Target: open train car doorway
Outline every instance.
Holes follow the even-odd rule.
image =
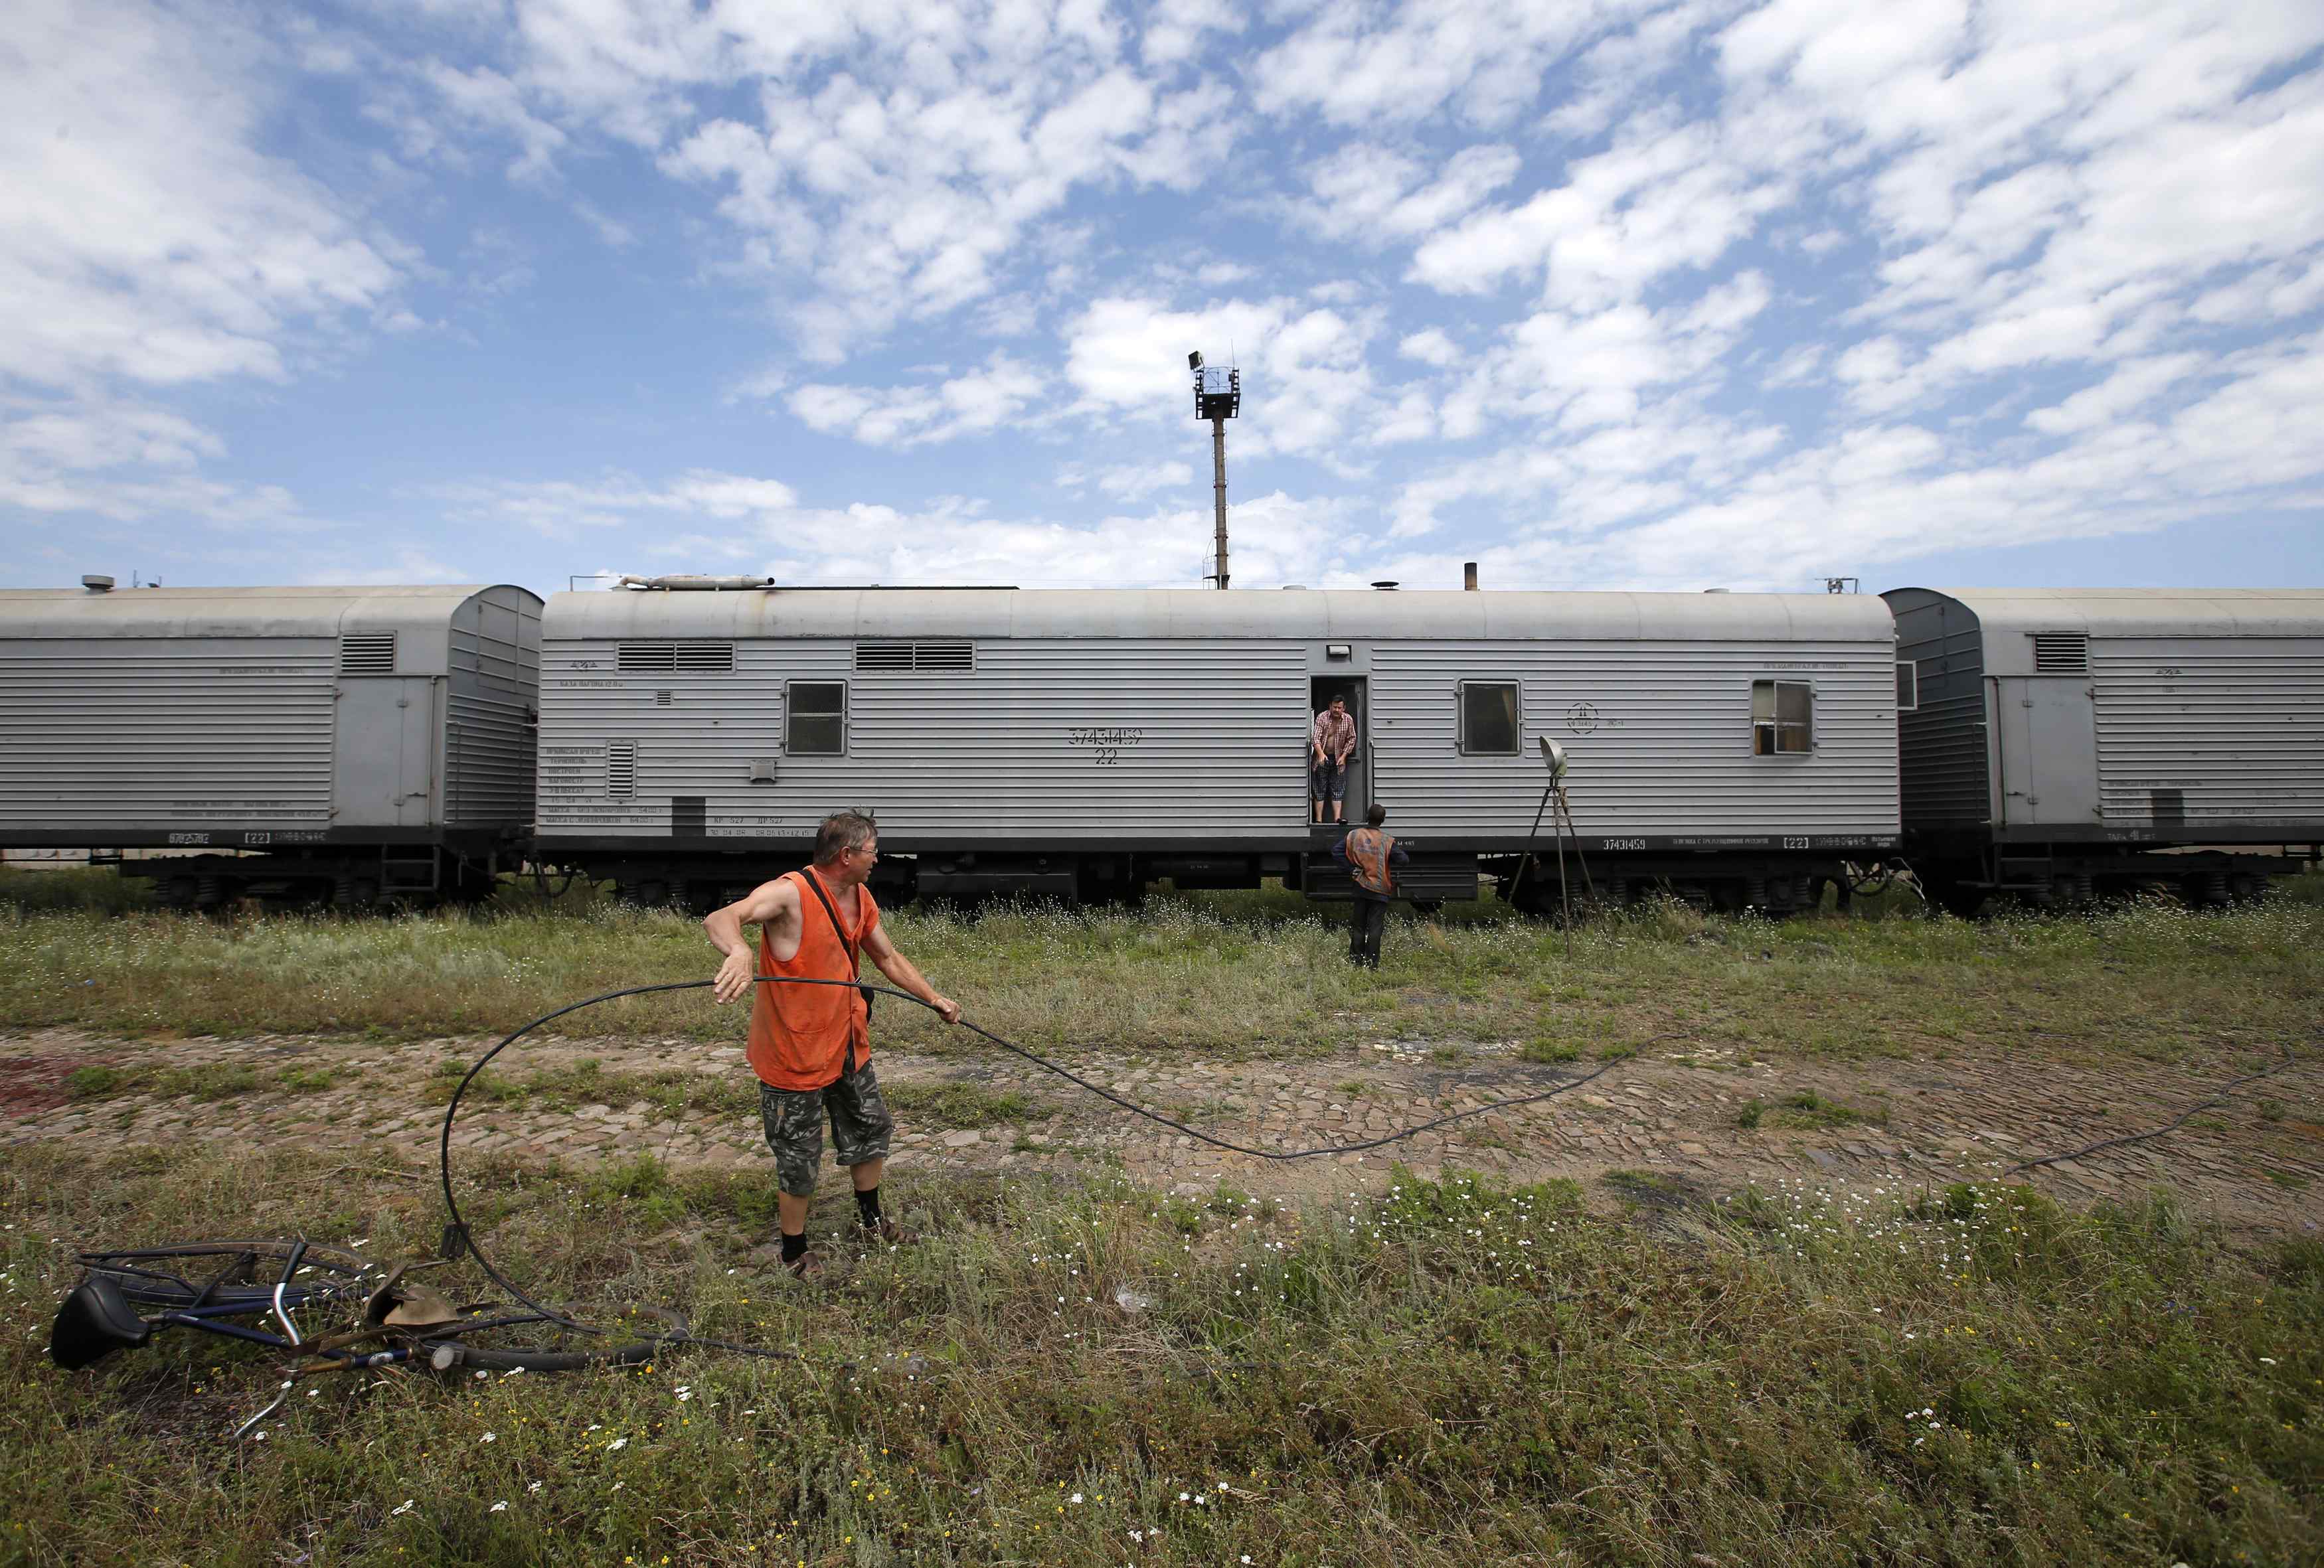
[[[1360,823],[1371,799],[1371,761],[1373,748],[1365,678],[1337,676],[1311,678],[1310,725],[1302,753],[1310,776],[1309,792],[1311,825],[1315,815],[1316,798],[1313,764],[1314,715],[1321,715],[1335,698],[1345,699],[1348,713],[1356,722],[1357,743],[1347,768],[1342,826]],[[1333,825],[1333,802],[1322,801],[1323,827]]]

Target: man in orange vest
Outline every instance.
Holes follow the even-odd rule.
[[[753,993],[747,1055],[761,1082],[762,1125],[777,1162],[781,1261],[798,1278],[812,1279],[822,1265],[807,1249],[805,1228],[821,1159],[823,1122],[828,1118],[836,1160],[851,1171],[862,1226],[868,1236],[892,1243],[908,1238],[881,1210],[879,1185],[894,1127],[870,1064],[869,996],[853,986],[757,984],[756,973],[844,982],[859,978],[860,955],[867,955],[885,976],[954,1023],[960,1004],[936,992],[889,940],[866,881],[878,859],[877,825],[868,814],[843,810],[821,824],[814,865],[761,885],[742,899],[712,913],[703,922],[710,939],[725,955],[713,987],[722,1002]],[[742,934],[745,924],[761,927],[755,949]]]
[[[1377,969],[1380,962],[1380,946],[1388,905],[1396,890],[1395,869],[1408,862],[1407,852],[1381,829],[1388,815],[1384,806],[1375,803],[1366,812],[1366,825],[1349,833],[1334,847],[1334,853],[1349,869],[1355,886],[1351,916],[1350,958],[1354,964]]]

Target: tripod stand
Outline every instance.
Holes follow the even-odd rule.
[[[1589,897],[1595,899],[1594,887],[1572,819],[1565,783],[1568,759],[1557,742],[1545,736],[1537,741],[1550,776],[1528,835],[1526,852],[1511,883],[1508,898],[1515,904],[1526,873],[1535,859],[1539,827],[1545,815],[1550,815],[1557,847],[1561,914],[1570,937],[1572,917],[1569,883],[1565,865],[1565,839],[1571,835],[1574,839],[1574,852]]]

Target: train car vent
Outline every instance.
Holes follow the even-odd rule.
[[[2036,674],[2068,674],[2087,673],[2089,669],[2088,634],[2080,632],[2035,632],[2032,634],[2034,645],[2034,667]]]
[[[394,672],[396,636],[394,632],[344,634],[340,640],[339,670],[342,675],[386,675]]]
[[[617,669],[624,673],[706,673],[731,672],[734,668],[734,645],[731,642],[623,641],[618,645]]]
[[[975,668],[974,643],[967,641],[859,641],[854,650],[854,669],[860,672],[973,672]]]
[[[616,742],[609,745],[607,756],[607,795],[616,798],[628,798],[634,797],[636,768],[636,747],[634,742]]]

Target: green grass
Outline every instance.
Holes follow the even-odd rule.
[[[972,1081],[899,1083],[882,1086],[881,1094],[894,1113],[929,1129],[970,1130],[1045,1120],[1056,1112],[1054,1104],[1015,1090],[996,1091]]]
[[[161,1066],[89,1065],[73,1070],[63,1082],[67,1094],[77,1100],[104,1100],[136,1095],[164,1099],[185,1096],[210,1103],[260,1093],[314,1093],[337,1087],[351,1076],[345,1069],[287,1066],[270,1072],[244,1065],[215,1063]]]
[[[1884,1126],[1887,1120],[1886,1111],[1878,1109],[1868,1111],[1825,1098],[1812,1091],[1800,1091],[1770,1104],[1756,1098],[1747,1102],[1738,1112],[1737,1125],[1748,1130],[1767,1125],[1795,1130],[1832,1130],[1867,1123]]]
[[[152,883],[121,875],[108,868],[72,867],[36,870],[0,867],[0,906],[22,911],[63,911],[115,913],[152,908]]]
[[[788,1288],[742,1259],[771,1222],[765,1172],[677,1176],[650,1159],[585,1176],[483,1164],[468,1200],[494,1259],[553,1297],[608,1314],[625,1302],[682,1307],[701,1331],[797,1350],[805,1366],[689,1353],[636,1373],[476,1379],[399,1373],[318,1379],[254,1443],[225,1441],[280,1381],[263,1352],[172,1334],[84,1373],[53,1370],[40,1349],[75,1245],[239,1231],[352,1239],[383,1259],[430,1249],[439,1217],[424,1187],[209,1148],[106,1158],[18,1147],[0,1163],[0,1556],[13,1562],[375,1564],[890,1563],[2295,1563],[2324,1553],[2324,1248],[2305,1237],[2257,1258],[2230,1249],[2164,1201],[2070,1215],[2019,1189],[1965,1186],[1924,1195],[1751,1192],[1712,1204],[1655,1187],[1651,1224],[1591,1218],[1570,1183],[1501,1191],[1459,1176],[1323,1209],[1268,1212],[1235,1194],[1169,1201],[1121,1185],[891,1182],[889,1202],[929,1238],[902,1251],[857,1254],[820,1289]],[[471,1269],[431,1276],[459,1300],[493,1294]],[[835,1177],[816,1213],[817,1241],[845,1208]]]
[[[1600,920],[1566,936],[1486,904],[1427,920],[1392,917],[1385,969],[1375,976],[1346,966],[1338,924],[1280,892],[1156,898],[1139,915],[1002,907],[974,919],[907,910],[888,917],[895,941],[981,1025],[1028,1046],[1305,1054],[1391,1035],[1435,1040],[1517,1039],[1533,1061],[1573,1060],[1644,1039],[1736,1061],[1770,1055],[1941,1054],[1955,1047],[2203,1058],[2301,1036],[2324,1005],[2324,907],[2294,899],[2215,915],[2132,905],[2085,916],[1993,919],[1811,918],[1782,924],[1712,918],[1671,904]],[[513,909],[374,920],[39,910],[0,902],[0,1024],[69,1027],[130,1036],[321,1032],[408,1038],[493,1033],[605,989],[707,977],[715,955],[690,918],[621,909],[599,899],[550,914]],[[631,999],[561,1019],[546,1032],[733,1039],[744,1010],[690,992]],[[885,1001],[875,1023],[881,1040],[924,1049],[973,1043],[908,1003]]]

